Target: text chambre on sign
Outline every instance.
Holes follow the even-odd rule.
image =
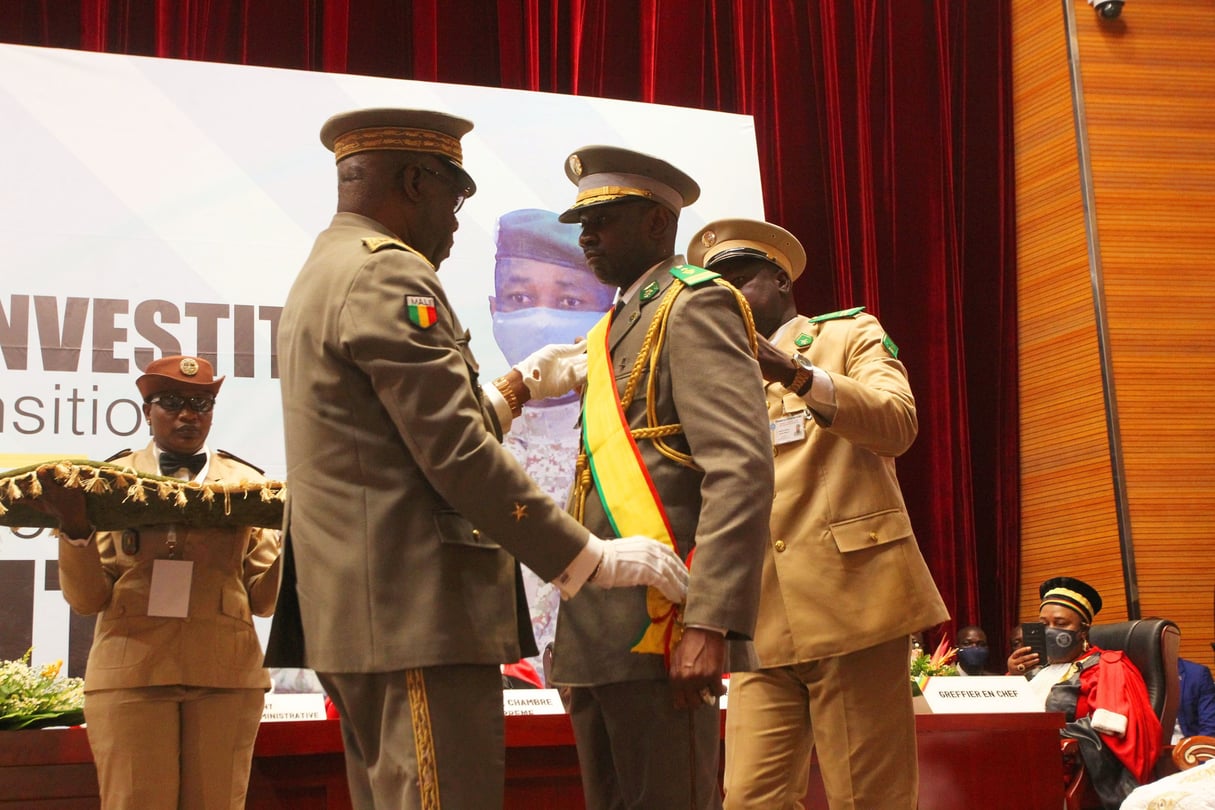
[[[0,389],[0,433],[132,436],[141,426],[140,404],[129,397],[129,376],[157,357],[183,353],[184,347],[235,377],[278,379],[276,343],[281,306],[198,302],[181,302],[11,294],[7,303],[0,299],[0,355],[5,371]],[[123,392],[109,397],[95,375],[114,375]],[[81,376],[71,379],[59,378],[58,371]]]

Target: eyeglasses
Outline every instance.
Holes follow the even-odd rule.
[[[204,414],[211,412],[215,404],[215,398],[211,396],[184,396],[177,394],[167,393],[155,395],[147,400],[150,403],[159,405],[163,410],[173,413],[181,411],[186,406],[195,413]]]
[[[434,170],[424,165],[418,164],[420,168],[432,175],[436,176],[443,181],[452,189],[456,196],[453,206],[453,214],[458,213],[461,209],[466,197],[464,189],[457,185],[456,181],[448,175]]]

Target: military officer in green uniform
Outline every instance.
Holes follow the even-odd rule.
[[[555,363],[539,363],[525,382],[517,370],[481,388],[476,360],[436,271],[452,247],[460,205],[477,188],[463,164],[461,138],[473,124],[455,116],[425,110],[371,109],[339,114],[322,126],[321,141],[336,155],[339,211],[316,241],[285,302],[278,341],[290,499],[286,507],[283,584],[266,657],[270,665],[312,667],[341,713],[348,779],[354,808],[479,809],[503,806],[504,756],[500,665],[535,652],[517,559],[570,596],[592,580],[595,586],[655,585],[679,602],[687,575],[676,556],[654,539],[639,537],[608,543],[594,537],[542,493],[498,440],[527,398],[567,392],[574,383],[563,373],[543,391]]]
[[[568,156],[565,173],[578,188],[576,200],[560,219],[581,224],[580,244],[594,274],[619,289],[617,308],[589,333],[582,415],[583,439],[570,510],[601,538],[640,533],[667,540],[691,566],[687,604],[675,607],[645,588],[579,593],[559,609],[551,681],[571,688],[571,714],[588,810],[644,808],[710,810],[721,806],[718,778],[720,712],[715,703],[725,665],[726,638],[750,638],[756,617],[760,569],[766,544],[774,474],[761,383],[747,303],[712,273],[687,265],[674,249],[679,211],[696,200],[700,189],[688,175],[661,159],[615,147],[590,145]]]

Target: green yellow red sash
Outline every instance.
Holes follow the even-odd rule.
[[[618,537],[641,535],[651,537],[678,551],[667,515],[633,437],[617,389],[608,346],[608,333],[612,316],[610,312],[592,328],[587,337],[588,369],[582,419],[583,441],[590,471],[607,517]],[[667,655],[682,635],[678,606],[670,602],[658,589],[651,587],[647,589],[647,607],[650,623],[639,641],[631,648],[633,652]]]

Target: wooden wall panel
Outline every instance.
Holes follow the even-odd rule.
[[[1121,620],[1126,611],[1100,372],[1068,68],[1064,2],[1070,2],[1075,18],[1102,282],[1129,516],[1142,614],[1167,616],[1181,625],[1183,656],[1211,665],[1215,623],[1215,440],[1208,425],[1215,391],[1215,61],[1215,4],[1208,0],[1128,0],[1119,21],[1100,21],[1084,0],[1013,0],[1021,363],[1023,524],[1021,601],[1023,615],[1036,615],[1036,586],[1043,576],[1065,567],[1092,581],[1108,600],[1102,619]]]
[[[1021,617],[1027,621],[1038,615],[1037,587],[1045,578],[1066,572],[1084,578],[1109,596],[1108,615],[1125,614],[1116,518],[1105,421],[1095,318],[1092,302],[1083,207],[1072,110],[1062,3],[1037,0],[1013,0],[1014,122],[1016,163],[1021,464]]]
[[[1212,601],[1215,580],[1215,442],[1209,425],[1215,386],[1215,4],[1207,0],[1130,1],[1114,25],[1102,25],[1083,2],[1077,4],[1077,32],[1110,331],[1110,351],[1116,385],[1127,491],[1143,615],[1167,615],[1182,627],[1182,655],[1210,666],[1215,628]]]

